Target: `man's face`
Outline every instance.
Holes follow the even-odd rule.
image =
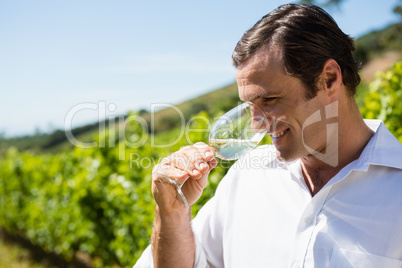
[[[271,137],[280,158],[286,161],[292,161],[306,156],[310,154],[307,150],[305,145],[317,152],[325,152],[326,148],[326,124],[324,120],[311,124],[304,124],[311,115],[318,111],[324,112],[324,107],[330,103],[325,94],[325,90],[320,90],[315,98],[306,101],[305,92],[306,88],[298,78],[286,74],[279,49],[272,47],[263,47],[260,51],[246,62],[236,68],[235,74],[239,89],[239,96],[244,101],[249,101],[257,105],[265,114],[269,122],[270,128],[268,133]]]

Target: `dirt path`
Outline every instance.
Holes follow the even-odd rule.
[[[360,73],[362,81],[362,82],[366,83],[370,83],[376,78],[374,74],[378,71],[383,72],[388,70],[398,61],[402,59],[402,52],[390,51],[385,53],[379,57],[372,60],[367,63],[362,69]]]
[[[29,251],[18,246],[6,243],[0,239],[0,267],[9,268],[46,268],[46,266],[33,262],[31,257]]]

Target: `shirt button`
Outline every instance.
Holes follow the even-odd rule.
[[[305,221],[306,224],[310,224],[312,221],[310,217],[306,217],[304,221]]]

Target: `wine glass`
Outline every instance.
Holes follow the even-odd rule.
[[[254,149],[266,134],[269,128],[268,121],[263,112],[254,104],[250,102],[244,102],[229,111],[219,118],[212,127],[209,136],[209,144],[212,148],[216,157],[226,160],[234,160],[239,158],[248,152]],[[186,182],[180,183],[176,180],[169,178],[166,174],[159,170],[158,171],[163,177],[158,177],[160,181],[165,187],[168,192],[181,204],[185,206],[189,205],[181,189],[182,185]]]

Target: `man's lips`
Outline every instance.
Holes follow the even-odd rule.
[[[269,134],[271,137],[276,139],[279,138],[285,134],[290,130],[288,129],[284,129],[286,130],[276,132],[274,133],[269,133]]]

